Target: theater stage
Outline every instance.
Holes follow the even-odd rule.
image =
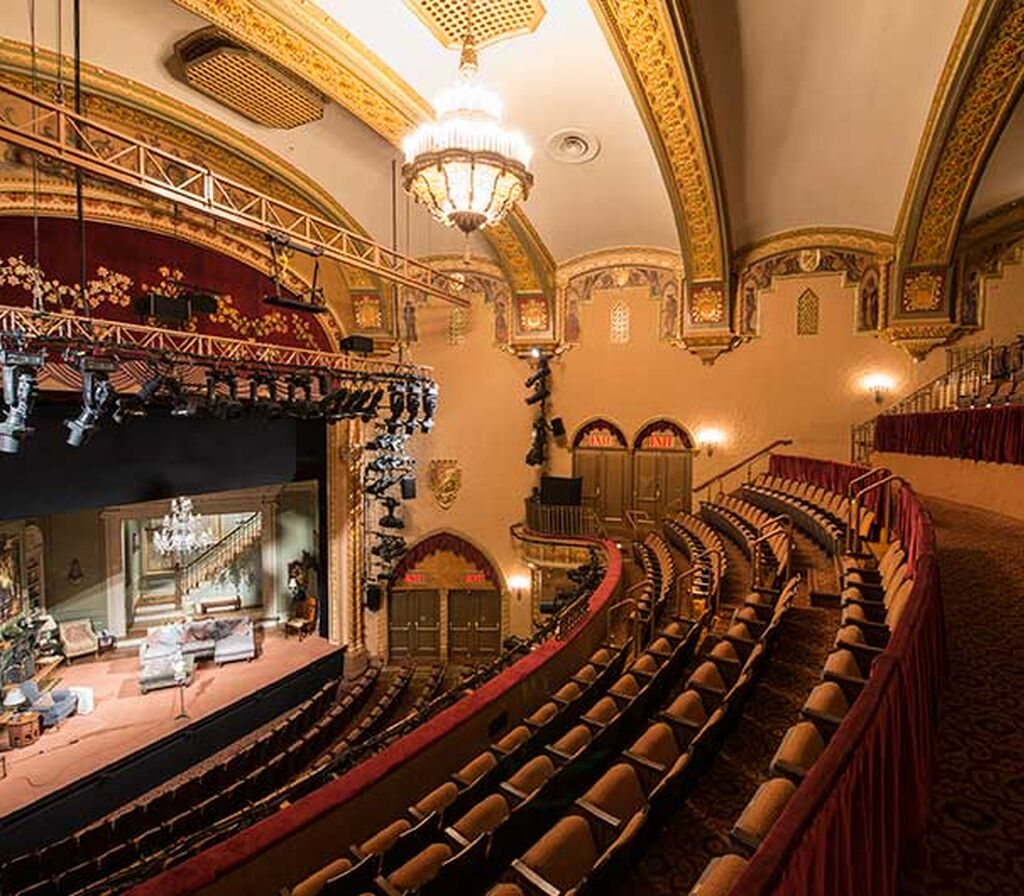
[[[142,694],[138,685],[139,663],[137,651],[129,648],[116,651],[108,658],[64,664],[58,671],[58,687],[85,686],[94,690],[95,709],[88,715],[75,714],[43,734],[33,745],[0,753],[6,759],[7,777],[0,785],[0,827],[8,827],[8,815],[155,744],[177,734],[245,698],[295,676],[298,671],[336,652],[339,658],[334,674],[341,675],[341,651],[316,635],[299,640],[271,630],[260,638],[260,651],[255,660],[230,663],[218,668],[211,659],[196,664],[194,679],[184,691],[187,719],[175,719],[180,708],[178,688],[167,688]]]

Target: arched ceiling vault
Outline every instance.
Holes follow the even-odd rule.
[[[396,146],[416,125],[433,116],[431,107],[387,65],[334,19],[303,0],[174,0],[178,5],[216,25],[231,36],[300,76]],[[553,258],[522,209],[518,208],[499,226],[484,232],[516,292],[550,294],[553,288],[555,263]]]

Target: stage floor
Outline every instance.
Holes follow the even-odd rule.
[[[0,785],[0,818],[231,704],[242,697],[267,686],[338,648],[318,636],[286,638],[272,629],[262,635],[259,656],[250,662],[237,662],[218,667],[210,659],[197,664],[193,681],[184,691],[188,719],[174,720],[180,709],[178,688],[166,688],[142,694],[138,685],[139,661],[136,649],[118,650],[108,658],[64,664],[58,671],[58,687],[81,686],[93,688],[95,707],[90,715],[75,714],[47,732],[31,746],[3,752],[8,776]]]

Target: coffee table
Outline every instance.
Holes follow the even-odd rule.
[[[182,685],[186,686],[190,684],[194,674],[195,662],[194,656],[187,654],[181,657],[169,656],[144,662],[140,673],[139,680],[140,687],[143,693],[157,689]],[[183,668],[184,672],[184,679],[180,678],[176,673]]]

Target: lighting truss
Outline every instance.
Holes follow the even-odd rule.
[[[0,139],[56,158],[74,167],[199,211],[266,237],[271,233],[339,262],[374,274],[386,280],[434,296],[460,307],[469,307],[461,281],[384,246],[327,219],[302,210],[218,174],[203,165],[192,162],[142,142],[129,135],[25,91],[0,84],[0,101],[7,111],[0,119]]]

